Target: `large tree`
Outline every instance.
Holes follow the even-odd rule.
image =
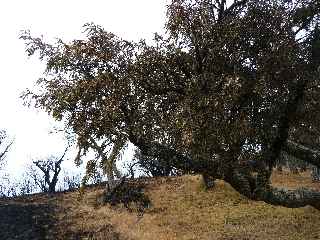
[[[33,38],[27,31],[21,36],[27,42],[27,52],[31,55],[38,52],[47,65],[45,76],[38,81],[39,89],[25,92],[25,97],[31,96],[36,106],[43,108],[57,119],[65,121],[66,125],[77,135],[80,152],[88,150],[92,138],[98,141],[108,140],[118,153],[129,140],[137,146],[143,155],[169,160],[176,168],[195,173],[200,173],[207,177],[225,180],[241,193],[251,199],[262,200],[272,204],[294,207],[310,205],[320,209],[320,193],[306,189],[290,190],[276,189],[270,183],[271,173],[282,151],[320,167],[319,136],[319,102],[320,89],[319,84],[320,46],[319,22],[320,4],[317,0],[274,1],[240,0],[231,1],[219,0],[172,0],[168,7],[166,24],[167,34],[163,36],[155,35],[154,43],[150,46],[143,41],[136,43],[125,41],[93,24],[86,25],[86,39],[66,43],[60,40],[55,44],[44,43],[40,38]]]

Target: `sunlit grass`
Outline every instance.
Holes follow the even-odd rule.
[[[125,208],[105,206],[96,208],[96,197],[103,192],[103,187],[86,188],[80,200],[78,191],[57,195],[51,200],[64,209],[57,212],[58,221],[57,226],[59,233],[60,239],[67,239],[68,233],[95,233],[94,238],[84,238],[87,239],[118,239],[114,232],[110,232],[110,227],[120,234],[120,239],[157,240],[174,240],[178,239],[187,240],[195,239],[208,240],[222,239],[226,240],[271,239],[305,240],[320,239],[320,212],[311,207],[292,209],[270,205],[262,202],[248,200],[237,192],[228,184],[222,181],[217,181],[213,190],[205,190],[201,176],[184,176],[178,177],[151,179],[147,181],[146,192],[153,204],[144,214],[142,218],[138,216],[136,212],[128,212]],[[308,173],[304,173],[300,175],[293,175],[287,172],[273,174],[272,179],[274,185],[294,188],[302,186],[318,189],[320,184],[312,182]],[[44,196],[34,196],[32,201],[48,201]],[[113,236],[113,238],[107,238],[107,236]]]

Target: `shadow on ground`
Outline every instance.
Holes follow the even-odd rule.
[[[7,240],[19,239],[28,240],[56,239],[54,232],[54,227],[56,222],[55,217],[55,206],[47,204],[39,203],[35,204],[25,203],[16,203],[12,202],[2,203],[0,201],[0,239]]]
[[[73,197],[69,198],[63,193],[56,193],[55,195],[51,196],[44,194],[37,194],[12,198],[0,198],[0,240],[81,240],[85,239],[90,240],[115,240],[126,239],[121,237],[119,233],[115,231],[114,227],[109,223],[107,221],[97,227],[87,224],[87,213],[78,211],[75,205]],[[75,212],[72,210],[75,206]]]

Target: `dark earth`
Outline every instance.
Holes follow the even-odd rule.
[[[42,240],[46,239],[51,240],[65,239],[76,240],[87,239],[85,240],[94,239],[100,239],[95,237],[98,235],[104,236],[101,239],[105,239],[116,240],[120,239],[118,233],[114,231],[113,226],[107,223],[102,229],[92,229],[92,231],[79,231],[75,232],[69,229],[70,221],[68,214],[68,210],[59,204],[59,198],[46,195],[47,194],[37,194],[29,196],[19,197],[10,199],[8,198],[4,198],[0,199],[0,240]],[[65,218],[59,221],[56,216],[60,212],[66,213]]]

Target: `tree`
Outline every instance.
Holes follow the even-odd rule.
[[[152,46],[142,41],[135,43],[126,41],[93,24],[85,24],[86,38],[66,43],[60,40],[55,44],[44,43],[40,38],[32,38],[27,31],[20,36],[26,41],[28,55],[38,52],[47,65],[45,76],[38,81],[39,89],[26,91],[24,96],[57,119],[66,122],[66,126],[77,135],[80,148],[87,149],[91,137],[98,140],[106,139],[116,146],[115,140],[130,141],[139,148],[143,155],[160,159],[169,159],[177,169],[202,174],[213,179],[222,179],[231,184],[237,191],[251,199],[264,201],[271,204],[295,207],[310,205],[320,209],[320,193],[309,189],[285,190],[272,187],[270,181],[271,174],[282,151],[320,167],[319,140],[319,93],[320,34],[319,25],[320,2],[315,0],[275,1],[237,0],[233,1],[217,0],[172,0],[168,7],[166,27],[167,36],[156,35]]]
[[[149,176],[156,177],[165,176],[176,175],[177,171],[174,166],[175,165],[171,164],[170,159],[166,159],[158,158],[150,156],[146,156],[141,153],[139,149],[136,149],[134,155],[133,165],[134,168],[134,164],[138,166],[143,172]],[[129,168],[130,172],[134,170]],[[131,175],[135,175],[133,174],[131,173]]]
[[[2,130],[0,130],[0,170],[1,175],[0,176],[0,194],[1,198],[3,196],[10,195],[10,190],[8,187],[10,182],[9,181],[7,173],[1,173],[1,172],[2,171],[7,162],[6,161],[6,156],[11,147],[13,143],[13,140],[9,140],[6,131]]]
[[[31,166],[30,170],[28,174],[33,180],[35,184],[39,187],[42,192],[53,193],[56,191],[56,186],[58,182],[59,178],[59,174],[61,170],[61,165],[64,160],[65,156],[67,152],[68,148],[66,148],[62,156],[59,158],[53,156],[49,157],[46,159],[33,161],[34,166],[36,166],[42,173],[42,177],[38,172],[38,171]]]
[[[93,179],[99,175],[99,164],[103,171],[106,175],[108,179],[108,187],[113,188],[115,185],[115,175],[119,179],[121,178],[121,174],[116,165],[116,160],[121,157],[121,151],[124,147],[126,143],[123,138],[118,137],[112,141],[104,140],[100,145],[98,141],[91,137],[88,139],[84,140],[80,143],[78,142],[79,150],[75,160],[76,164],[79,165],[81,161],[81,157],[85,155],[90,147],[92,149],[95,151],[96,155],[95,159],[87,162],[86,170],[86,174],[83,179],[82,183],[86,184],[89,179]],[[111,143],[112,147],[110,148]]]
[[[307,170],[309,166],[306,162],[295,157],[289,155],[284,152],[283,151],[281,155],[280,155],[276,165],[277,170],[282,171],[283,166],[284,167],[289,169],[291,173],[297,174],[300,172],[308,171]]]
[[[318,167],[314,167],[313,165],[312,170],[312,174],[311,172],[312,178],[312,180],[315,181],[320,181],[320,168]]]
[[[63,181],[63,189],[66,190],[73,191],[71,190],[79,189],[80,187],[81,182],[81,178],[80,174],[73,175],[69,173],[65,172],[64,174]]]
[[[9,141],[8,143],[8,137],[5,130],[0,130],[0,170],[3,167],[6,156],[6,155],[8,152],[13,143],[13,141]]]

